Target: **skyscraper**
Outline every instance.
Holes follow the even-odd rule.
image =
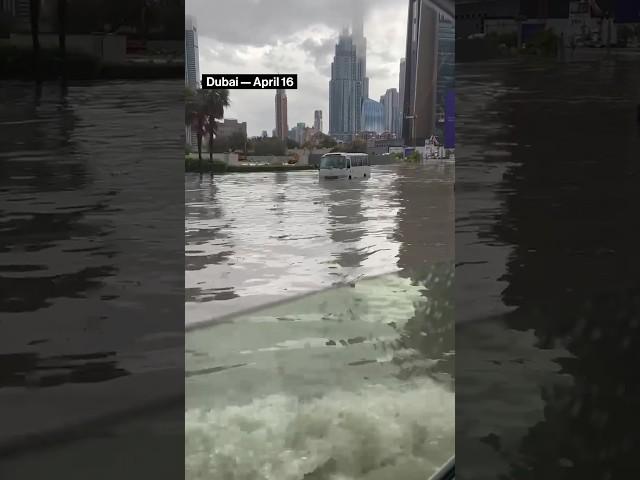
[[[194,89],[198,87],[200,83],[199,58],[198,45],[198,37],[196,21],[194,17],[187,15],[185,18],[185,85],[190,88]]]
[[[382,96],[381,101],[384,111],[384,130],[390,132],[398,134],[399,126],[398,128],[399,118],[399,95],[397,89],[391,88],[386,91],[385,95]]]
[[[422,0],[410,0],[408,16],[406,54],[405,85],[403,103],[403,121],[402,134],[406,144],[424,145],[425,140],[434,134],[436,106],[437,50],[438,13]]]
[[[185,18],[185,86],[192,89],[197,89],[200,85],[199,59],[197,25],[194,17],[187,15]],[[185,126],[185,141],[193,146],[197,145],[197,132],[192,131],[191,125]]]
[[[366,39],[363,32],[363,18],[361,2],[356,0],[352,21],[352,34],[345,28],[340,36],[335,48],[334,60],[331,67],[329,119],[329,134],[340,140],[347,141],[351,140],[356,133],[361,131],[362,111],[362,106],[369,93],[369,83],[366,74]]]
[[[350,141],[352,136],[355,132],[356,122],[356,116],[360,116],[359,102],[356,98],[355,80],[356,66],[356,49],[352,39],[346,28],[341,34],[335,48],[334,60],[331,66],[331,78],[329,88],[329,134],[339,140]]]
[[[445,120],[447,116],[447,96],[449,92],[453,91],[455,84],[455,29],[454,22],[441,15],[438,20],[437,71],[436,104],[436,133],[440,138],[444,138],[445,128]]]
[[[362,126],[361,131],[380,133],[382,133],[385,129],[384,109],[382,104],[371,99],[365,98],[362,104],[361,123]]]
[[[286,143],[288,135],[287,108],[287,100],[286,91],[283,89],[277,89],[275,97],[276,130],[276,137],[279,138]]]
[[[314,124],[313,128],[319,132],[322,132],[322,126],[323,128],[322,121],[322,111],[320,110],[315,110],[314,115]]]
[[[404,97],[405,83],[406,61],[404,57],[400,61],[399,87],[399,94],[398,123],[398,135],[401,136],[403,135],[403,126],[405,114],[404,111]]]

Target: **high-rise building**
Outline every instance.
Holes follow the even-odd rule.
[[[196,21],[194,17],[187,15],[185,18],[185,85],[190,88],[195,89],[199,87],[200,83],[199,58],[198,45],[198,37]]]
[[[404,95],[405,83],[406,61],[404,57],[400,61],[399,86],[399,94],[398,123],[398,135],[402,137],[402,130],[405,116],[404,111]]]
[[[276,137],[281,139],[285,143],[288,136],[287,107],[287,99],[286,90],[282,89],[277,89],[275,97],[276,130]]]
[[[377,134],[382,133],[385,129],[384,109],[382,104],[371,99],[366,98],[363,102],[362,107],[361,131],[366,132],[374,132]]]
[[[314,124],[313,128],[319,132],[322,132],[322,111],[320,110],[315,110],[314,113]]]
[[[399,95],[396,88],[387,89],[386,94],[381,97],[381,104],[383,105],[384,113],[384,130],[392,133],[399,134]]]
[[[268,133],[267,130],[262,130],[261,136],[262,138],[266,138],[268,137]]]
[[[453,21],[442,16],[439,16],[438,26],[437,63],[436,111],[436,135],[443,139],[445,128],[447,94],[454,89],[455,83],[455,26]]]
[[[356,133],[361,130],[362,110],[363,101],[369,96],[369,83],[366,74],[366,39],[363,33],[363,17],[360,2],[356,2],[357,7],[354,13],[351,34],[346,28],[342,32],[336,45],[334,59],[331,68],[329,118],[329,134],[338,140],[350,141]]]
[[[185,18],[185,86],[192,89],[197,89],[200,85],[199,59],[198,46],[198,38],[196,21],[194,17],[187,15]],[[193,132],[191,126],[187,125],[185,128],[185,134],[186,142],[193,146],[197,145],[197,133]]]
[[[405,80],[402,135],[407,145],[424,145],[426,139],[433,135],[435,126],[436,99],[437,57],[437,44],[438,20],[439,16],[435,10],[429,6],[422,0],[409,0],[407,32]]]
[[[338,140],[350,141],[355,131],[356,121],[355,117],[360,115],[359,103],[355,96],[355,91],[356,49],[351,36],[345,28],[340,37],[335,49],[334,61],[331,66],[331,78],[329,88],[329,134]]]

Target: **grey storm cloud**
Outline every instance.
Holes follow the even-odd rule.
[[[339,31],[350,24],[356,10],[360,9],[368,42],[367,61],[367,73],[370,79],[370,97],[376,100],[388,88],[397,87],[399,61],[404,55],[404,38],[406,34],[406,10],[409,0],[186,0],[185,9],[187,14],[196,16],[200,51],[200,69],[202,73],[298,73],[298,89],[288,92],[288,114],[290,127],[301,121],[312,123],[314,110],[322,109],[325,119],[323,130],[327,131],[330,69]],[[235,118],[246,121],[249,135],[258,135],[264,129],[270,134],[275,125],[274,91],[235,90],[230,92],[232,104],[225,113],[225,118]]]
[[[406,2],[401,0],[228,0],[185,0],[186,12],[197,18],[199,34],[226,43],[260,46],[273,43],[300,30],[302,26],[317,24],[339,29],[350,23],[352,13],[359,8],[366,17],[371,10],[379,7],[404,6]]]

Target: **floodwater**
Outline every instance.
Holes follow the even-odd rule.
[[[192,175],[186,177],[186,319],[189,330],[186,339],[186,475],[189,480],[214,478],[239,479],[422,479],[454,454],[453,225],[453,165],[373,167],[370,180],[319,182],[317,172],[238,174],[212,177]]]
[[[56,83],[44,83],[40,89],[30,83],[4,83],[0,92],[0,400],[0,453],[20,447],[31,447],[31,440],[71,429],[108,415],[182,395],[183,355],[183,258],[179,253],[182,243],[183,196],[181,166],[174,157],[181,154],[182,83],[172,81],[71,84],[66,88]],[[56,450],[59,455],[43,454],[40,474],[35,470],[40,463],[23,456],[2,462],[2,478],[42,478],[42,471],[65,472],[73,464],[77,478],[102,478],[109,473],[105,463],[114,468],[104,430],[98,448],[85,448],[87,463],[82,469],[61,444]],[[106,437],[123,441],[121,432],[109,432]]]
[[[615,59],[576,61],[561,65],[532,62],[505,61],[460,65],[456,72],[458,114],[456,184],[456,432],[457,474],[461,480],[518,479],[610,479],[638,477],[640,467],[633,451],[640,440],[637,409],[640,399],[637,382],[640,292],[638,288],[638,160],[640,156],[640,126],[636,123],[635,108],[640,99],[640,62]]]
[[[186,323],[191,324],[218,318],[256,306],[370,276],[410,269],[419,270],[421,266],[451,260],[453,255],[453,164],[440,164],[426,167],[400,166],[373,166],[370,180],[319,182],[317,171],[289,173],[257,173],[214,176],[187,175],[185,183],[186,207]]]

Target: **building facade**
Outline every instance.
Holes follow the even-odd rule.
[[[439,16],[438,25],[437,65],[436,98],[436,123],[435,134],[442,139],[444,136],[448,93],[454,89],[455,85],[455,23],[443,16]]]
[[[406,65],[406,61],[404,57],[400,61],[399,86],[398,92],[399,92],[398,125],[398,136],[402,136],[402,131],[405,114],[404,111],[404,97],[405,81]]]
[[[286,90],[282,89],[277,89],[275,97],[275,109],[276,123],[275,136],[286,143],[289,131],[287,117],[287,99]]]
[[[399,111],[399,94],[396,88],[387,89],[386,94],[381,97],[381,102],[383,106],[384,124],[384,131],[395,133],[397,135],[399,132],[399,122],[400,118]]]
[[[329,135],[340,141],[350,141],[362,128],[362,106],[369,93],[369,80],[366,74],[366,39],[363,33],[363,24],[361,11],[357,10],[353,20],[352,33],[345,29],[341,34],[336,45],[334,57],[331,67],[331,78],[329,86]]]
[[[329,88],[329,134],[336,139],[344,141],[350,141],[355,129],[356,104],[354,81],[356,66],[356,51],[351,37],[346,30],[343,31],[335,48],[334,60],[331,66],[331,78]]]
[[[313,128],[319,132],[322,132],[322,126],[323,128],[322,119],[322,111],[320,110],[315,110],[314,113],[314,124]]]
[[[438,22],[439,16],[436,11],[421,0],[409,0],[409,6],[407,28],[405,79],[405,85],[403,103],[403,121],[402,132],[406,145],[424,145],[425,141],[434,134],[436,113],[437,45]]]
[[[371,99],[366,98],[362,104],[362,113],[361,126],[362,124],[361,132],[374,132],[379,134],[385,131],[385,127],[384,108],[382,104]]]
[[[185,85],[190,88],[195,89],[200,86],[199,53],[198,48],[198,37],[196,21],[194,17],[190,16],[185,16]]]
[[[241,135],[247,138],[247,126],[246,122],[239,122],[235,119],[224,119],[223,121],[218,123],[217,128],[216,138],[223,139],[228,138],[234,135]]]

